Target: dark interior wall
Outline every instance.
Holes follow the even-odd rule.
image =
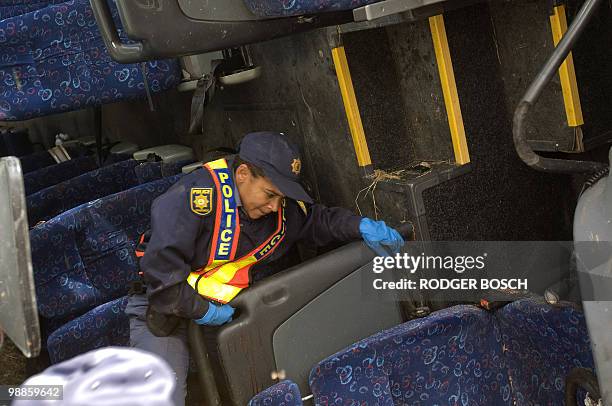
[[[584,118],[585,122],[583,126],[585,148],[589,149],[603,145],[609,145],[612,138],[612,107],[610,103],[612,99],[612,52],[608,49],[612,39],[612,8],[604,1],[584,31],[583,35],[577,42],[573,51],[575,68]],[[573,19],[582,3],[574,0],[568,2],[567,14],[569,19]]]
[[[552,33],[549,16],[551,12],[551,3],[531,0],[518,0],[508,1],[496,0],[489,3],[490,16],[488,36],[492,36],[493,45],[498,63],[498,70],[502,82],[510,115],[526,90],[554,49]],[[552,150],[573,151],[575,147],[575,137],[573,128],[568,127],[559,75],[555,75],[532,109],[532,113],[527,118],[527,139],[531,141],[534,148],[542,150]]]
[[[471,158],[472,172],[453,181],[426,191],[424,195],[432,239],[444,240],[571,240],[572,217],[576,200],[576,191],[571,188],[571,176],[546,174],[530,170],[515,154],[512,138],[512,117],[513,105],[509,103],[509,96],[504,85],[502,71],[496,51],[491,15],[488,5],[483,4],[449,13],[444,17],[452,56]]]
[[[152,95],[153,111],[147,99],[106,104],[100,107],[102,120],[101,129],[103,138],[112,142],[117,141],[127,141],[135,143],[143,148],[155,145],[177,143],[189,143],[190,139],[182,139],[188,128],[191,93],[180,93],[175,88],[162,93]],[[94,107],[86,109],[41,117],[21,122],[5,122],[3,126],[27,128],[31,142],[40,143],[45,148],[53,147],[55,140],[55,135],[61,132],[69,135],[72,139],[96,135],[97,131]]]
[[[188,131],[191,93],[182,93],[175,89],[152,95],[153,111],[147,99],[130,102],[124,102],[102,105],[102,134],[112,141],[130,141],[144,148],[157,145],[179,143],[185,143],[181,138]]]
[[[392,170],[408,167],[421,161],[453,160],[453,155],[447,118],[428,20],[413,22],[346,34],[343,39],[346,50],[356,95],[373,164],[377,169]]]
[[[262,69],[262,76],[253,82],[234,87],[228,87],[217,92],[212,108],[206,114],[206,127],[203,136],[194,138],[194,144],[199,151],[219,146],[233,147],[244,134],[251,131],[272,130],[283,132],[301,147],[304,156],[303,173],[313,188],[314,197],[325,204],[353,208],[355,197],[363,183],[354,150],[331,55],[326,30],[318,30],[312,32],[252,45],[251,52],[254,60]]]

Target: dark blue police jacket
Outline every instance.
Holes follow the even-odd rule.
[[[183,178],[152,203],[151,228],[152,234],[140,263],[148,289],[147,293],[150,304],[159,312],[194,319],[202,317],[208,309],[208,301],[199,295],[185,280],[190,273],[206,266],[209,256],[215,221],[215,204],[212,205],[212,212],[206,215],[196,214],[191,208],[191,188],[213,188],[213,195],[210,201],[215,201],[216,188],[209,172],[205,168],[200,168]],[[328,208],[319,204],[307,205],[306,214],[296,201],[286,199],[286,236],[273,253],[251,269],[252,274],[286,253],[297,240],[316,246],[323,246],[331,243],[346,242],[362,238],[359,231],[360,217],[343,208]],[[240,222],[241,230],[236,254],[236,258],[242,257],[263,243],[276,230],[278,217],[275,212],[253,221],[240,209]],[[232,160],[227,159],[230,167]]]

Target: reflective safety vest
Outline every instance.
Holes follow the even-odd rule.
[[[284,201],[278,211],[278,218],[276,230],[261,245],[237,260],[235,257],[240,235],[240,226],[239,215],[236,204],[234,184],[225,158],[204,164],[204,166],[210,173],[216,188],[216,204],[214,230],[212,238],[209,258],[206,266],[189,274],[187,281],[199,294],[208,299],[223,303],[228,303],[243,289],[249,286],[249,272],[252,266],[268,256],[278,247],[285,236],[286,228]]]

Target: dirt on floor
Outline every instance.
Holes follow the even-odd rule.
[[[26,374],[25,367],[26,359],[23,355],[7,337],[0,349],[0,385],[20,385],[25,380]]]

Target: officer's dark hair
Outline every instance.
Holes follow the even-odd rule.
[[[240,156],[236,155],[233,162],[232,168],[234,172],[235,172],[240,165],[245,164],[249,169],[255,178],[264,177],[265,177],[265,174],[262,169],[255,165],[240,158]]]

